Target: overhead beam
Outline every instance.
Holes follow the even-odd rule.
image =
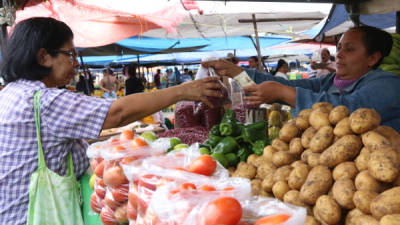
[[[256,19],[255,23],[256,22],[258,23],[261,22],[278,22],[293,21],[310,20],[312,20],[319,21],[324,18],[316,17],[302,17],[298,18],[270,18],[272,19],[266,18]],[[239,19],[238,22],[241,23],[253,23],[253,20],[251,19]]]

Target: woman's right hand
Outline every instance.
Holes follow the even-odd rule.
[[[227,60],[221,59],[220,60],[210,61],[200,63],[203,64],[201,65],[207,68],[210,67],[214,68],[215,72],[220,76],[227,76],[233,78],[240,73],[245,70],[239,66],[238,66]]]
[[[207,97],[215,97],[219,98],[223,97],[222,93],[221,91],[223,87],[220,83],[218,77],[210,77],[206,78],[183,83],[177,87],[181,88],[181,92],[184,100],[201,101],[208,105],[210,107],[214,107]]]

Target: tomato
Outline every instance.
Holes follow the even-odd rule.
[[[122,168],[119,166],[112,166],[114,167],[107,168],[104,173],[103,178],[104,183],[109,186],[114,187],[116,187],[122,184],[125,184],[129,182],[123,172]]]
[[[106,194],[106,192],[105,188],[99,185],[95,186],[95,192],[100,199],[104,199],[104,198]]]
[[[101,199],[95,194],[97,193],[92,193],[92,194],[90,198],[90,208],[91,208],[93,212],[98,213],[100,213],[101,209],[102,209],[101,202],[100,203]]]
[[[124,204],[116,209],[114,213],[116,220],[117,221],[120,223],[128,223],[127,212],[127,203]]]
[[[200,190],[205,191],[216,191],[215,187],[208,185],[204,185],[200,187]]]
[[[219,225],[221,224],[226,225],[236,225],[240,221],[242,214],[242,208],[239,202],[235,198],[229,197],[221,197],[209,203],[201,212],[198,217],[198,225]]]
[[[147,142],[142,139],[137,137],[138,138],[134,138],[131,143],[131,147],[134,148],[138,148],[143,147],[148,145]]]
[[[285,214],[275,214],[277,215],[272,215],[268,216],[258,219],[254,225],[279,225],[287,221],[290,217],[289,215]]]
[[[111,209],[115,209],[119,206],[122,205],[114,199],[110,191],[107,191],[105,196],[104,201],[105,205],[111,208]]]
[[[222,190],[225,191],[233,191],[234,189],[234,187],[226,187]]]
[[[149,189],[153,191],[155,191],[157,187],[157,185],[160,181],[161,177],[155,175],[147,174],[145,175],[144,175],[139,178],[139,182],[138,185],[145,188]]]
[[[186,169],[182,167],[178,167],[174,169],[177,170],[186,171],[187,173],[187,169]]]
[[[103,207],[100,214],[100,218],[104,225],[117,225],[120,224],[116,221],[113,210],[110,208],[106,206],[104,207]]]
[[[123,130],[121,133],[120,137],[120,141],[123,142],[123,141],[132,140],[134,137],[134,132],[131,130]]]
[[[97,177],[102,178],[103,178],[103,175],[105,164],[106,163],[104,159],[103,161],[98,164],[97,165],[94,171],[94,173],[95,173]]]
[[[126,156],[128,157],[124,157],[121,162],[121,163],[126,165],[132,163],[130,162],[135,162],[133,161],[137,160],[137,158],[133,156]]]
[[[208,155],[202,155],[200,156],[194,160],[193,160],[189,166],[189,171],[195,173],[204,175],[209,176],[214,173],[215,170],[217,166],[217,164],[215,160],[212,156]]]
[[[190,183],[184,183],[180,185],[180,189],[185,190],[191,189],[194,190],[196,189],[196,186],[194,184]]]
[[[137,211],[135,207],[131,205],[129,201],[127,207],[127,215],[129,219],[134,220],[136,219],[137,215]]]
[[[128,200],[128,198],[129,184],[123,184],[115,188],[110,188],[111,193],[115,201],[116,200],[118,202],[124,202]]]
[[[120,145],[115,146],[112,150],[113,152],[117,152],[126,150],[126,148]]]
[[[120,142],[120,140],[118,139],[112,139],[110,143],[110,145],[114,146],[119,144]]]

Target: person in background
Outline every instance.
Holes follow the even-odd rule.
[[[172,70],[173,69],[167,69],[166,71],[166,75],[167,87],[171,87],[177,85],[176,76],[175,72],[174,74]]]
[[[79,92],[83,93],[87,95],[89,95],[89,91],[86,86],[86,82],[84,77],[83,75],[79,75],[79,80],[76,85],[76,91]]]
[[[277,77],[279,77],[283,78],[287,80],[288,79],[287,77],[287,73],[289,69],[288,63],[284,60],[283,59],[279,59],[277,65],[276,70],[271,74]]]
[[[245,71],[229,62],[223,60],[201,63],[206,67],[212,66],[219,75],[225,75],[231,77],[236,80],[241,80],[250,77],[256,84],[244,87],[245,92],[249,95],[246,100],[250,106],[256,106],[260,104],[281,101],[295,108],[295,116],[303,109],[310,109],[316,102],[328,102],[335,106],[344,105],[352,112],[360,108],[370,108],[375,110],[381,115],[381,125],[391,126],[400,133],[400,77],[388,72],[386,72],[378,68],[384,57],[388,56],[391,50],[393,43],[392,36],[387,32],[374,27],[363,26],[351,28],[344,33],[338,43],[336,57],[337,68],[336,72],[314,79],[286,80],[252,70]]]
[[[186,68],[184,69],[183,80],[185,82],[192,81],[192,77],[189,73],[189,72],[188,68]]]
[[[256,56],[251,56],[248,61],[249,63],[249,67],[252,69],[257,70],[258,68],[258,57]]]
[[[125,95],[131,95],[129,94],[139,93],[144,91],[144,87],[142,83],[141,79],[138,78],[136,72],[136,65],[134,64],[130,64],[124,68],[125,70],[125,74],[129,75],[128,76],[128,78],[125,82]]]
[[[188,73],[191,78],[191,80],[194,80],[194,75],[192,70],[191,69]]]
[[[218,83],[217,78],[212,77],[185,83],[181,85],[152,92],[133,94],[114,100],[88,96],[56,87],[68,84],[74,77],[79,64],[75,47],[73,43],[73,32],[65,23],[52,18],[34,17],[20,22],[15,25],[2,49],[3,50],[0,73],[7,85],[0,92],[0,225],[27,225],[29,198],[29,187],[31,176],[38,168],[38,148],[34,114],[34,95],[37,91],[41,91],[40,100],[41,140],[44,156],[48,169],[62,176],[66,176],[68,156],[71,152],[75,177],[80,178],[88,168],[90,164],[86,152],[88,145],[85,139],[98,139],[102,130],[125,126],[146,116],[150,115],[179,101],[201,101],[212,107],[214,107],[207,97],[223,97],[220,93],[222,86]],[[45,202],[50,208],[54,202]],[[62,214],[62,209],[57,213]]]
[[[316,77],[318,78],[328,74],[331,73],[336,72],[336,64],[335,62],[330,60],[331,56],[329,51],[327,48],[323,48],[321,51],[321,62],[319,63],[312,61],[310,63],[312,69],[317,71]]]
[[[162,88],[161,83],[161,70],[159,69],[157,69],[157,71],[155,75],[154,76],[154,82],[156,86],[157,89],[161,89]]]
[[[174,70],[176,82],[178,85],[182,83],[183,81],[182,75],[181,74],[177,67],[174,67]]]
[[[103,97],[106,98],[116,98],[116,91],[118,91],[120,89],[121,85],[120,81],[114,76],[113,71],[109,68],[103,70],[103,74],[104,76],[100,83],[100,89],[104,91]]]

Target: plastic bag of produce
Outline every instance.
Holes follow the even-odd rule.
[[[284,203],[274,198],[269,198],[257,196],[253,196],[246,200],[241,202],[243,209],[243,214],[242,221],[248,223],[252,224],[258,222],[261,224],[270,224],[266,222],[270,222],[274,221],[276,222],[272,224],[288,225],[292,225],[305,224],[306,216],[306,209],[301,207],[291,205],[291,204]]]
[[[229,77],[230,92],[231,93],[230,97],[232,104],[232,108],[236,113],[236,117],[240,122],[245,123],[246,123],[246,110],[244,98],[245,94],[241,87],[240,86],[234,79],[230,78]]]
[[[194,114],[195,103],[190,101],[182,101],[177,103],[176,102],[175,112],[174,110],[175,126],[177,128],[184,128],[193,127],[201,125],[200,120],[200,115],[198,114]]]
[[[190,225],[195,224],[199,225],[214,224],[228,224],[236,225],[240,221],[242,213],[242,208],[240,201],[250,198],[250,185],[249,180],[241,178],[230,178],[222,180],[209,180],[206,185],[200,181],[196,180],[187,183],[171,182],[158,188],[154,193],[144,214],[139,213],[138,220],[144,222],[144,224],[153,224],[157,223],[166,224],[171,224]]]

